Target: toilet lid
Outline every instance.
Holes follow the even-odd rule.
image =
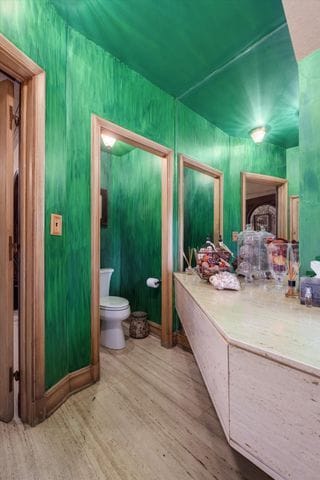
[[[125,309],[129,307],[129,301],[126,299],[121,297],[113,296],[105,296],[107,297],[102,297],[100,300],[100,308],[108,310],[121,310]]]

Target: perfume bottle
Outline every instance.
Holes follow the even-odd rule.
[[[311,287],[306,287],[305,294],[305,305],[308,307],[312,307],[312,292]]]

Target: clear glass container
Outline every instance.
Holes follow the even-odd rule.
[[[305,305],[308,307],[312,307],[312,292],[311,287],[306,287],[305,292]]]
[[[255,278],[265,278],[266,274],[269,270],[267,245],[267,241],[274,239],[274,235],[270,232],[266,232],[264,228],[259,231],[254,231],[249,223],[245,230],[239,233],[238,240],[238,262],[237,273],[244,276],[246,280],[250,282]]]
[[[296,287],[298,283],[299,271],[300,264],[299,259],[299,245],[298,241],[293,243],[289,243],[288,250],[288,289],[286,293],[286,297],[290,297],[294,298],[299,295]]]
[[[270,243],[269,243],[267,248],[268,250],[269,267],[275,281],[276,287],[281,288],[283,284],[284,277],[285,277],[288,271],[288,243],[276,240]]]

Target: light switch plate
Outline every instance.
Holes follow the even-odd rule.
[[[235,231],[233,232],[232,233],[232,240],[233,242],[237,242],[238,240],[238,238],[239,232]]]
[[[51,235],[60,236],[62,235],[62,215],[55,214],[51,214],[51,220],[50,233]]]

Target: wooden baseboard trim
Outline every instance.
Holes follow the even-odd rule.
[[[192,350],[188,340],[184,332],[180,331],[177,331],[173,333],[173,346],[177,345],[188,351],[192,353]],[[149,321],[150,331],[150,333],[160,338],[161,338],[161,325],[151,321]],[[166,347],[166,344],[162,346]],[[170,347],[172,346],[171,344]]]
[[[179,330],[174,332],[173,337],[174,346],[176,345],[191,353],[192,353],[192,350],[189,342],[184,332]]]
[[[69,374],[62,379],[55,385],[45,392],[45,417],[49,416],[60,406],[73,394],[94,383],[98,378],[99,366],[95,365],[90,365]]]
[[[93,383],[94,383],[100,380],[100,359],[95,365],[91,365],[91,375]]]
[[[32,403],[32,410],[31,408],[32,416],[32,420],[28,423],[33,427],[45,420],[46,416],[46,401],[45,397],[42,397],[42,398]]]
[[[150,329],[150,333],[160,338],[161,338],[161,331],[162,333],[161,325],[156,323],[149,320],[148,322],[149,324]]]
[[[175,343],[174,344],[179,346],[183,348],[185,350],[191,353],[192,353],[192,349],[185,333],[181,331],[176,331],[174,334],[174,339]]]

